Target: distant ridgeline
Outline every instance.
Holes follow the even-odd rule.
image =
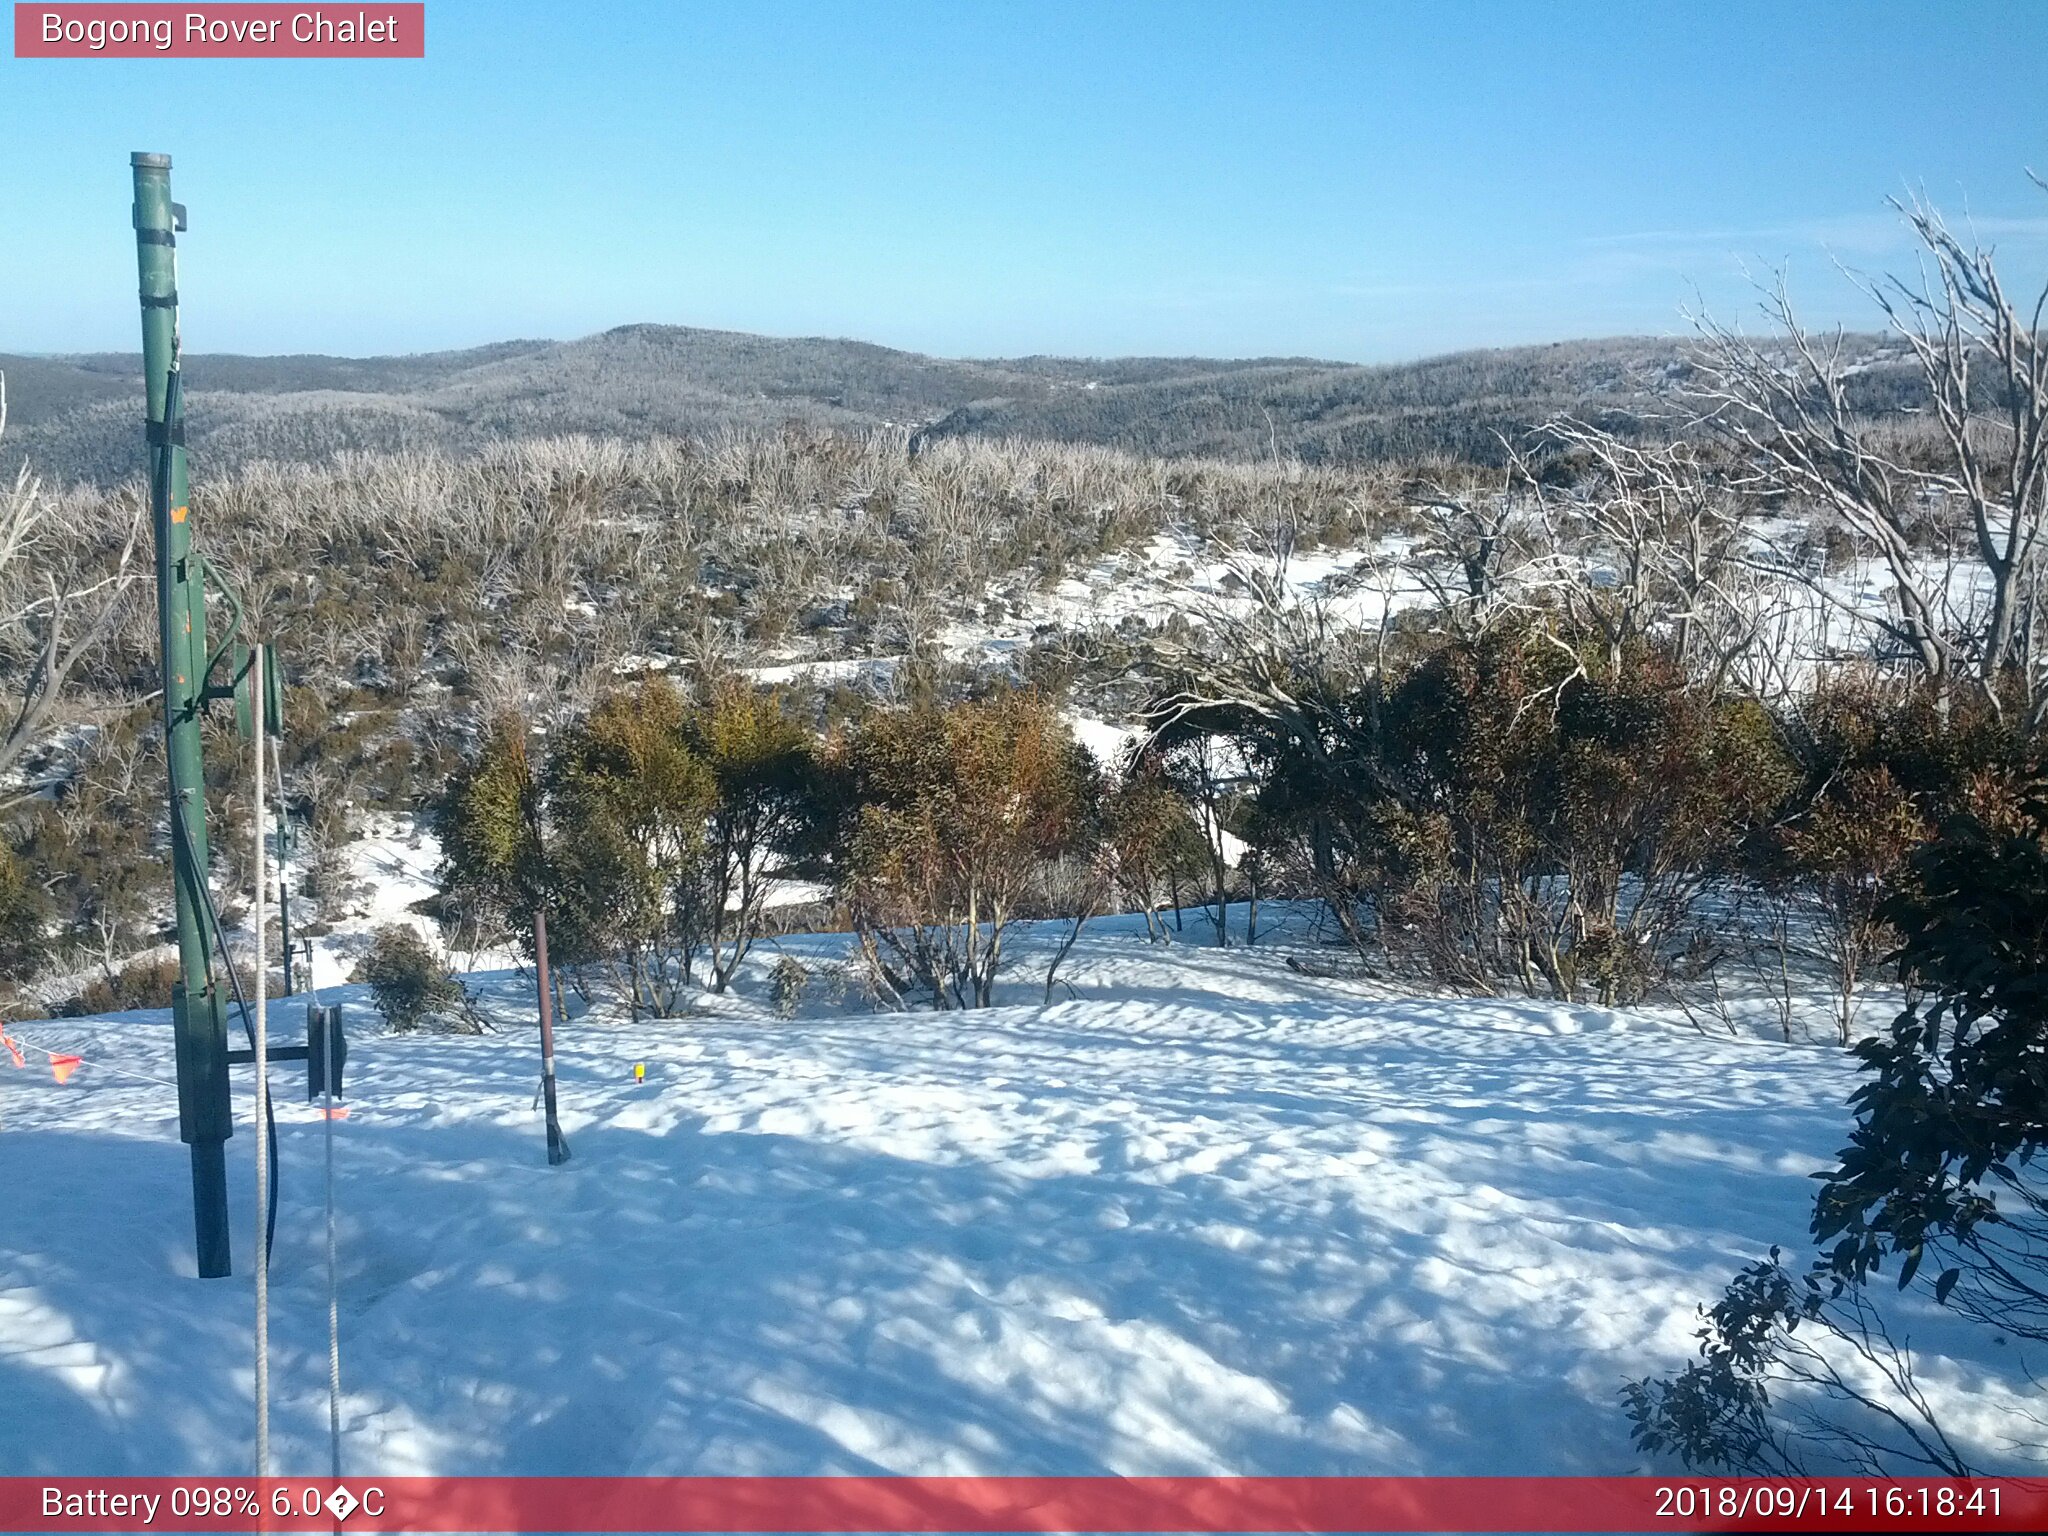
[[[887,425],[929,437],[1022,437],[1109,445],[1147,454],[1358,462],[1443,456],[1497,464],[1502,442],[1561,412],[1572,412],[1618,433],[1661,435],[1688,372],[1684,340],[1629,338],[1467,352],[1410,363],[1369,367],[1298,358],[1215,360],[1186,358],[947,360],[846,340],[775,337],[641,324],[570,342],[512,341],[469,350],[386,357],[192,355],[186,361],[187,409],[196,474],[259,460],[315,463],[343,450],[466,449],[497,439],[582,433],[636,438],[797,424],[855,430]],[[49,481],[117,482],[139,473],[139,358],[121,353],[0,359],[7,383],[9,429],[0,453],[8,473],[24,457]],[[1873,412],[1910,403],[1911,371],[1873,339],[1850,348],[1871,360],[1854,378]]]

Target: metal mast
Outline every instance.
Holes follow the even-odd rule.
[[[177,938],[181,976],[172,993],[181,1138],[191,1149],[198,1274],[207,1278],[227,1276],[231,1267],[224,1141],[232,1134],[225,1002],[210,961],[216,940],[207,888],[209,856],[205,819],[201,721],[209,659],[206,647],[203,562],[193,549],[179,373],[175,233],[185,227],[184,210],[170,199],[170,156],[137,152],[131,156],[147,405],[146,414],[157,589]]]

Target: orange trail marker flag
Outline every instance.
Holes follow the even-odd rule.
[[[56,1081],[60,1084],[66,1083],[71,1076],[83,1063],[83,1059],[76,1055],[65,1055],[51,1054],[50,1059],[50,1066]]]
[[[0,1030],[0,1045],[4,1045],[10,1054],[15,1067],[25,1069],[26,1061],[21,1046],[11,1037],[6,1034],[4,1030]]]

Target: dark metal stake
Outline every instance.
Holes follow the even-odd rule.
[[[543,1091],[545,1106],[548,1163],[552,1166],[564,1163],[570,1158],[569,1148],[559,1129],[555,1070],[552,999],[544,913],[535,911],[535,937],[540,1026],[543,1058]]]

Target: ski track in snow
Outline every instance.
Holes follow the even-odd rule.
[[[557,1037],[570,1164],[544,1165],[531,1027],[484,1038],[374,1036],[355,992],[350,1120],[338,1125],[346,1470],[381,1473],[1601,1474],[1644,1470],[1615,1397],[1624,1378],[1671,1371],[1691,1355],[1696,1306],[1775,1241],[1797,1248],[1818,1168],[1842,1141],[1853,1066],[1834,1049],[1709,1038],[1649,1016],[1528,1002],[1385,998],[1287,972],[1271,951],[1203,950],[1192,916],[1182,945],[1151,947],[1121,919],[1085,940],[1070,965],[1079,1000],[1030,1007],[1042,984],[1021,960],[1001,1008],[976,1014],[771,1018],[759,1000],[772,952],[750,962],[746,991],[688,1019],[627,1024],[598,1011],[567,1023]],[[165,1015],[20,1026],[26,1037],[81,1040],[89,1064],[64,1088],[35,1073],[0,1072],[0,1459],[13,1474],[236,1473],[249,1458],[252,1179],[246,1123],[230,1144],[238,1276],[194,1279],[186,1159],[168,1089],[114,1076],[98,1063],[171,1078]],[[326,1469],[319,1128],[289,1063],[276,1068],[284,1184],[272,1297],[274,1463],[289,1475]],[[1924,1368],[1963,1432],[1994,1433],[2023,1378],[1936,1356]],[[502,1019],[522,1018],[532,995],[510,972],[485,979]],[[819,960],[844,943],[825,935],[784,944]]]

